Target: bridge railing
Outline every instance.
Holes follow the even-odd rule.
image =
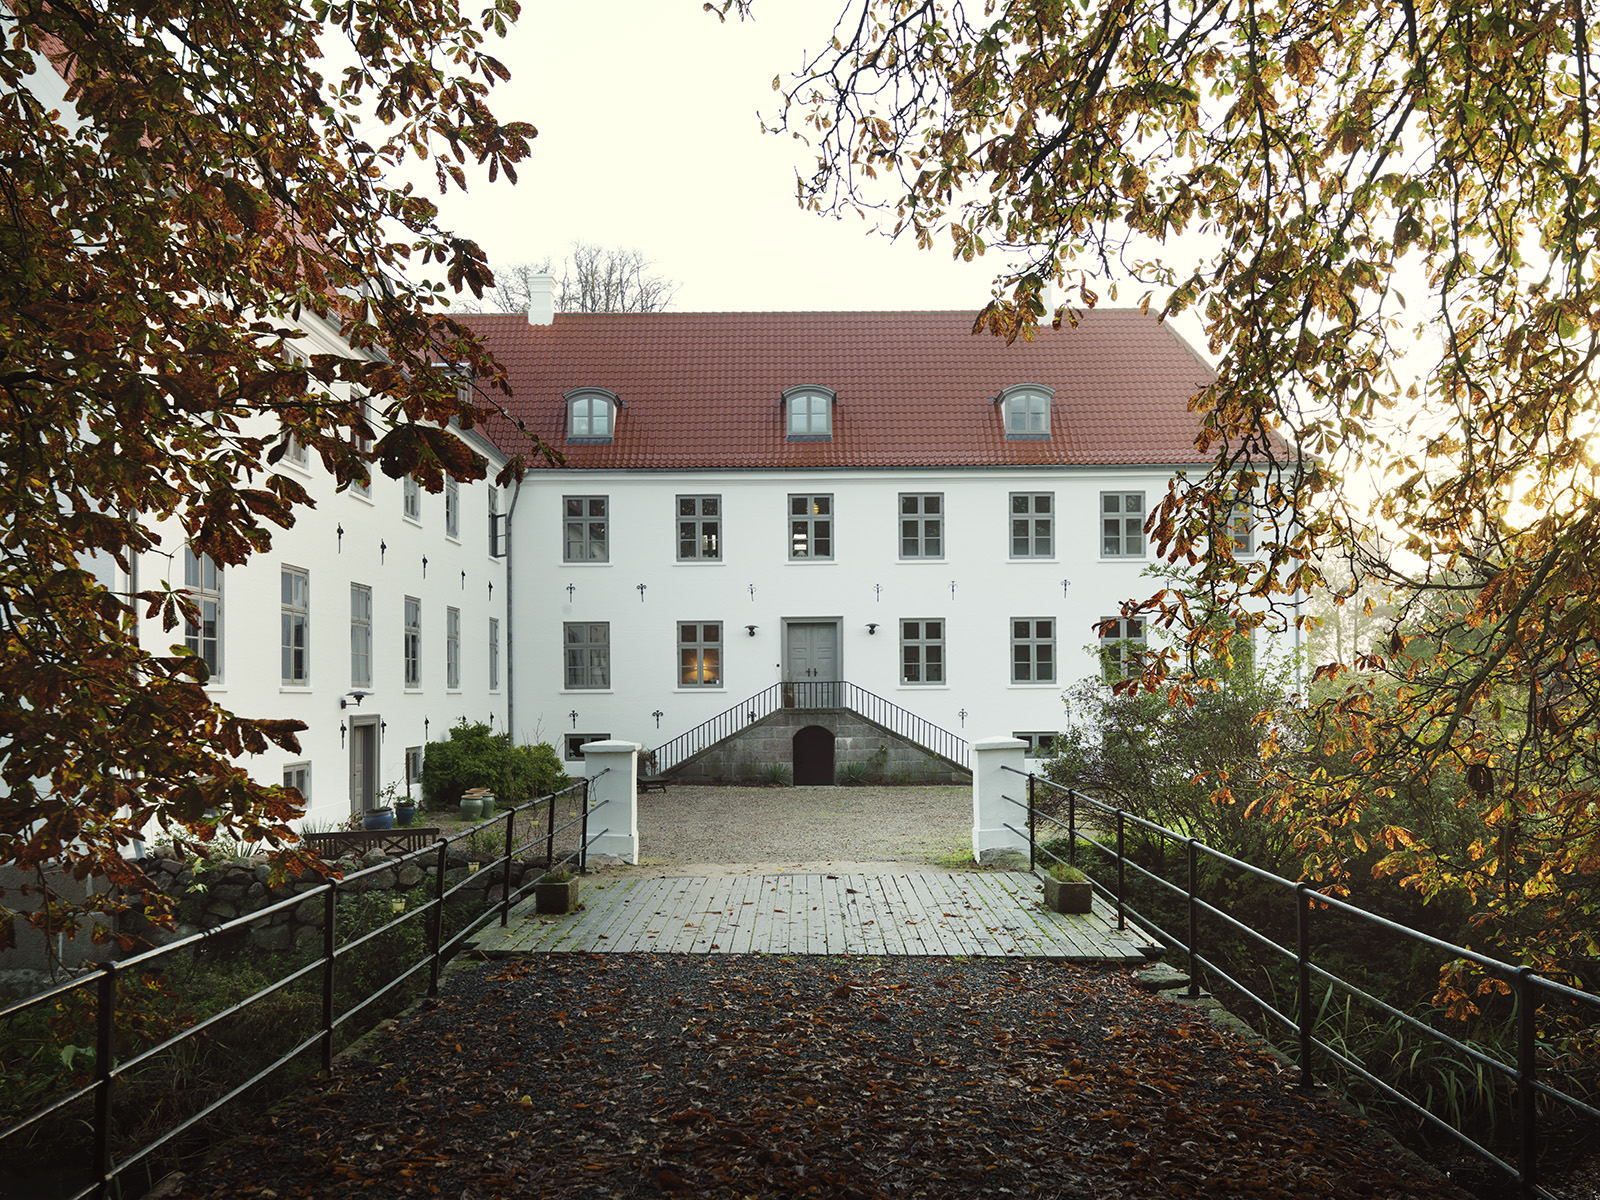
[[[1119,930],[1130,920],[1187,959],[1190,999],[1200,996],[1202,974],[1224,983],[1259,1009],[1267,1021],[1294,1036],[1300,1087],[1310,1090],[1318,1081],[1319,1065],[1360,1079],[1422,1123],[1453,1140],[1514,1183],[1520,1196],[1561,1200],[1539,1183],[1539,1149],[1552,1124],[1541,1110],[1561,1107],[1569,1117],[1600,1130],[1600,1109],[1539,1076],[1540,1010],[1556,1000],[1576,1006],[1592,1025],[1600,1021],[1600,996],[1424,933],[1359,908],[1304,881],[1292,881],[1044,777],[1005,766],[1000,770],[1027,780],[1025,796],[1002,796],[1027,814],[1026,828],[1006,827],[1028,841],[1031,869],[1037,869],[1039,856],[1075,867],[1081,842],[1115,867],[1115,881],[1091,880],[1096,892],[1114,904]],[[1314,959],[1313,948],[1333,917],[1355,921],[1380,938],[1399,938],[1482,968],[1505,986],[1514,999],[1516,1036],[1515,1060],[1507,1061],[1433,1027],[1331,971]],[[1318,1034],[1332,1006],[1315,1002],[1313,980],[1319,987],[1337,991],[1501,1078],[1514,1091],[1516,1164],[1512,1164],[1367,1068],[1348,1048]],[[1254,877],[1294,905],[1295,946],[1286,946],[1206,898],[1202,860]],[[1201,934],[1202,919],[1245,938],[1279,961],[1294,964],[1293,1011],[1287,1013],[1219,963]],[[1183,882],[1175,884],[1126,855],[1129,829],[1183,847]],[[1186,929],[1164,929],[1152,913],[1135,909],[1129,902],[1129,874],[1182,904]],[[1039,843],[1058,838],[1068,842],[1066,860]],[[1042,809],[1039,802],[1048,792],[1053,802]]]

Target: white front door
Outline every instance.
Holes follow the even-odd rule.
[[[378,756],[378,717],[353,718],[350,725],[350,804],[352,813],[362,813],[376,804]]]

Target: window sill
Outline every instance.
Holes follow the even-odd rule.
[[[703,567],[712,566],[725,566],[725,561],[720,558],[695,558],[689,559],[679,558],[675,560],[675,566]]]
[[[560,689],[560,694],[583,695],[610,695],[615,693],[611,687],[601,688],[576,688],[564,687]]]
[[[727,691],[721,684],[716,685],[705,685],[693,686],[677,685],[673,688],[673,692],[680,695],[715,694],[723,694]]]
[[[950,690],[951,686],[948,682],[932,683],[910,683],[902,681],[896,685],[897,690],[916,692],[923,692],[943,690]]]
[[[1058,559],[1054,556],[1023,556],[1011,555],[1008,561],[1013,563],[1046,565],[1058,563]]]
[[[826,565],[833,565],[838,561],[831,557],[826,558],[820,557],[800,557],[798,558],[792,557],[786,561],[788,565],[813,565],[817,564]]]
[[[1008,690],[1036,690],[1057,689],[1063,685],[1053,681],[1046,681],[1027,683],[1013,681],[1007,685]]]
[[[612,566],[609,560],[571,560],[563,559],[561,566],[566,567],[589,568],[608,568]]]
[[[925,563],[935,565],[940,565],[944,564],[946,560],[943,556],[923,556],[909,557],[901,555],[896,561],[901,564],[916,564]]]
[[[357,491],[353,486],[345,489],[345,494],[361,502],[370,507],[374,502],[370,494]]]
[[[461,540],[459,534],[452,534],[447,531],[445,535],[447,541],[455,545],[461,545]]]
[[[313,689],[308,683],[280,683],[280,694],[298,694],[303,695],[312,693]]]

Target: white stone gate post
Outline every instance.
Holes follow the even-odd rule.
[[[1026,831],[1028,790],[1025,769],[1026,743],[1017,738],[995,737],[971,743],[973,791],[973,855],[976,862],[985,866],[1021,855],[1022,869],[1026,869],[1028,846],[1026,836],[1015,832],[1006,825]]]
[[[633,864],[638,863],[637,766],[640,744],[626,741],[597,741],[584,744],[582,749],[589,786],[589,853],[613,855]]]

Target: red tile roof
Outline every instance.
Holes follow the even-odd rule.
[[[1205,462],[1193,445],[1199,422],[1188,401],[1215,378],[1210,370],[1175,330],[1135,310],[1094,310],[1075,328],[1041,329],[1031,344],[971,334],[972,315],[966,312],[557,314],[552,325],[531,326],[522,314],[484,314],[460,318],[481,334],[505,368],[514,392],[507,413],[565,452],[569,468],[777,468],[1175,464]],[[565,393],[582,386],[608,389],[624,402],[611,444],[567,446]],[[996,397],[1005,387],[1025,382],[1054,388],[1049,441],[1006,441]],[[780,396],[800,383],[825,386],[837,392],[832,441],[788,442]],[[497,417],[484,428],[509,454],[520,451],[514,426]]]

